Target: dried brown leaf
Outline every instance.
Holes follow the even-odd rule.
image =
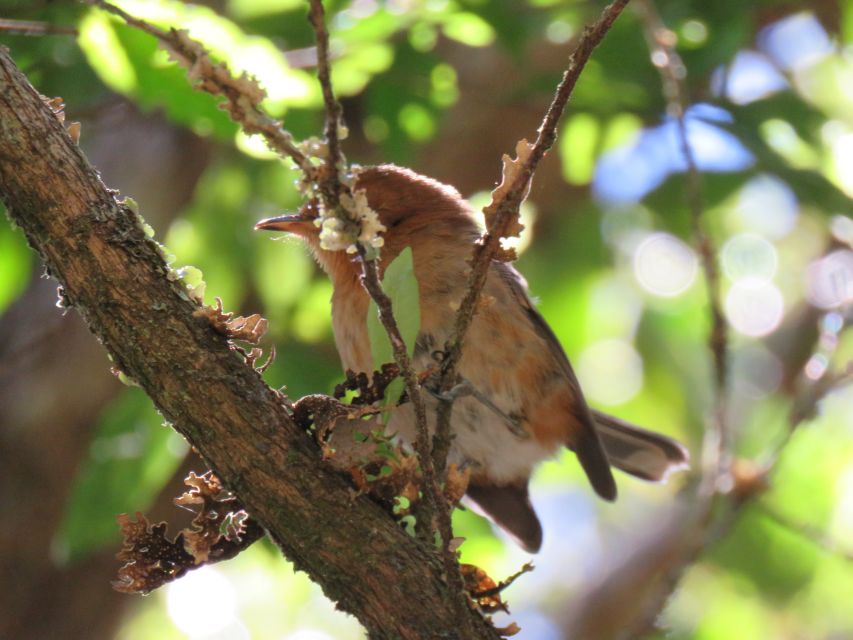
[[[483,570],[475,565],[465,564],[460,565],[460,569],[463,576],[465,587],[473,601],[485,612],[490,613],[499,611],[509,612],[506,603],[502,601],[500,594],[517,580],[521,575],[533,571],[533,563],[526,563],[519,571],[499,583],[495,583],[493,579]]]
[[[218,479],[210,471],[200,476],[191,471],[185,482],[190,489],[174,500],[175,504],[197,513],[191,525],[171,540],[166,536],[167,525],[164,521],[152,527],[142,513],[137,513],[135,523],[125,513],[118,517],[125,543],[117,558],[127,563],[119,569],[118,578],[113,584],[115,589],[128,593],[147,593],[179,577],[189,570],[207,562],[217,561],[232,557],[263,535],[261,527],[249,517],[232,495],[224,489]]]
[[[67,128],[67,132],[73,143],[76,145],[80,142],[79,141],[81,130],[81,122],[76,121],[69,123]]]
[[[457,465],[451,463],[448,467],[447,472],[447,477],[444,490],[445,495],[450,505],[456,505],[466,493],[470,479],[471,473],[471,467],[466,467],[464,471],[459,471]]]
[[[518,237],[524,228],[520,221],[519,206],[529,192],[531,183],[529,178],[525,178],[525,166],[535,145],[522,138],[516,145],[516,158],[511,158],[508,154],[504,154],[502,159],[503,165],[501,184],[492,193],[492,200],[483,210],[487,228],[502,238]],[[516,255],[514,250],[510,248],[499,248],[495,255],[495,259],[506,261],[515,259]],[[498,212],[507,207],[511,210],[504,218],[501,228],[493,229],[493,225]],[[521,193],[513,194],[514,190],[523,186]]]
[[[505,627],[499,628],[496,627],[495,629],[501,636],[506,637],[510,637],[515,635],[519,633],[521,629],[515,622],[511,622],[510,624]]]
[[[352,405],[360,405],[373,404],[383,399],[385,390],[390,383],[399,376],[399,365],[392,363],[385,363],[379,371],[374,371],[370,379],[364,371],[357,374],[350,370],[345,371],[346,380],[335,387],[333,394],[336,399],[343,399],[348,391],[359,393],[352,400]]]
[[[497,583],[481,568],[471,564],[461,564],[460,568],[466,590],[482,611],[489,613],[500,611],[509,612],[500,595]]]
[[[135,522],[126,514],[121,514],[117,517],[124,540],[123,546],[116,558],[126,563],[119,569],[117,580],[112,583],[113,588],[123,593],[148,593],[154,589],[183,575],[194,563],[192,556],[185,550],[181,539],[169,540],[166,536],[167,524],[163,522],[152,526],[141,512],[137,512]]]
[[[329,444],[330,437],[338,421],[348,421],[359,420],[364,416],[376,414],[379,410],[372,406],[360,406],[344,404],[332,397],[321,394],[312,394],[301,398],[293,404],[293,418],[297,425],[306,430],[313,430],[316,442],[321,447],[324,459],[330,458],[335,453]]]

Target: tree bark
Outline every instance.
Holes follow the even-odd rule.
[[[19,72],[5,50],[0,50],[0,194],[12,217],[63,288],[65,300],[78,311],[112,357],[116,367],[140,384],[166,419],[198,450],[225,485],[232,490],[298,569],[306,571],[342,609],[354,614],[375,638],[457,638],[467,625],[454,617],[456,597],[444,584],[441,564],[435,552],[409,537],[381,508],[365,496],[356,497],[345,480],[322,463],[317,446],[292,421],[281,399],[211,326],[187,296],[182,283],[167,279],[169,271],[155,243],[145,236],[140,217],[108,190],[45,102]],[[473,610],[470,621],[476,637],[497,638],[497,633]]]
[[[0,584],[15,584],[0,597],[0,638],[52,638],[102,640],[114,638],[127,608],[139,600],[105,588],[115,576],[117,569],[114,544],[69,563],[57,558],[54,539],[74,484],[72,480],[89,455],[89,447],[106,405],[122,392],[123,387],[110,372],[106,354],[77,315],[56,313],[56,284],[40,277],[40,266],[33,271],[28,288],[0,316],[0,488]],[[209,142],[173,126],[158,116],[141,114],[131,104],[113,99],[99,105],[83,123],[87,151],[110,175],[127,193],[137,193],[158,225],[166,225],[185,207],[211,155]],[[174,513],[173,498],[185,489],[182,480],[191,467],[184,466],[182,474],[164,488],[149,514],[156,522],[156,516]],[[135,149],[130,157],[115,142],[103,120],[121,128],[125,144]],[[168,181],[168,188],[145,188]],[[193,455],[196,471],[204,470]]]

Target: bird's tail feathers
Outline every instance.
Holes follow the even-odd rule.
[[[596,429],[611,465],[638,478],[654,482],[664,482],[671,473],[688,468],[690,457],[686,448],[674,439],[649,431],[615,417],[593,410],[592,414]]]
[[[537,516],[531,505],[526,481],[506,486],[471,483],[467,490],[467,497],[475,511],[486,514],[497,524],[512,536],[514,540],[528,552],[535,553],[540,549],[542,541],[542,528]]]

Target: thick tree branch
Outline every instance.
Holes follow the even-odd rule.
[[[223,483],[231,489],[297,568],[308,573],[341,608],[357,616],[374,638],[458,637],[459,622],[443,578],[443,568],[433,552],[408,536],[380,507],[365,497],[354,498],[346,481],[322,464],[316,445],[294,425],[281,399],[211,326],[188,297],[183,283],[166,278],[169,272],[156,244],[144,235],[141,218],[104,186],[51,109],[18,71],[5,50],[0,50],[0,194],[12,217],[64,289],[64,299],[77,309],[108,351],[118,368],[139,383],[168,421],[200,452]],[[477,637],[496,638],[497,634],[475,613],[470,613]]]

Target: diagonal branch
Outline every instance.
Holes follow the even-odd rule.
[[[134,16],[103,0],[85,0],[90,3],[121,18],[128,24],[153,36],[169,51],[173,58],[188,69],[190,78],[196,81],[197,88],[213,95],[225,98],[224,106],[233,120],[239,124],[247,134],[261,134],[271,149],[283,157],[291,158],[297,166],[307,173],[312,169],[309,159],[298,147],[291,134],[282,128],[282,124],[265,113],[260,105],[266,95],[254,79],[244,74],[236,79],[222,63],[213,63],[208,53],[200,44],[189,37],[186,31],[173,29],[166,31]]]
[[[156,244],[146,236],[141,218],[125,203],[117,201],[115,192],[107,189],[50,108],[17,69],[6,52],[0,48],[0,195],[10,214],[64,290],[64,300],[77,309],[110,354],[117,368],[139,383],[168,422],[195,447],[218,476],[296,566],[310,576],[340,608],[358,617],[372,638],[417,638],[458,635],[460,620],[444,580],[444,568],[431,548],[410,537],[376,504],[364,496],[353,498],[348,482],[322,463],[320,453],[309,437],[294,424],[280,395],[265,384],[259,374],[237,357],[225,338],[213,329],[202,310],[188,298],[183,282],[168,278],[169,270]],[[477,612],[466,612],[474,637],[494,639],[498,637]]]
[[[714,399],[713,413],[702,444],[702,467],[698,485],[695,489],[698,500],[685,528],[686,534],[677,552],[660,572],[658,587],[650,592],[643,614],[630,624],[630,631],[637,633],[651,631],[659,614],[678,585],[687,567],[696,560],[709,543],[717,539],[727,530],[740,510],[742,502],[731,500],[721,489],[721,478],[732,473],[730,433],[727,424],[728,388],[728,356],[727,329],[720,299],[720,286],[715,247],[705,226],[702,177],[688,137],[686,114],[690,102],[686,85],[686,68],[675,47],[676,36],[664,23],[653,0],[636,0],[652,62],[659,70],[668,113],[675,120],[678,143],[686,168],[686,197],[691,217],[693,236],[705,276],[711,322],[708,344],[713,357]],[[692,491],[695,487],[687,487],[684,491]]]
[[[536,142],[525,150],[526,159],[519,157],[520,165],[508,185],[501,185],[502,193],[490,206],[492,213],[490,223],[474,252],[467,290],[457,313],[453,333],[446,346],[440,381],[440,390],[449,391],[457,382],[457,367],[462,354],[465,337],[473,319],[493,259],[499,251],[502,238],[506,237],[511,224],[518,219],[519,208],[528,191],[531,180],[539,162],[555,142],[558,123],[579,78],[594,49],[603,39],[627,4],[629,0],[616,0],[605,8],[595,23],[586,27],[569,59],[568,65],[540,127]],[[437,470],[443,472],[450,445],[450,418],[453,400],[441,400],[438,407],[437,430],[434,445],[433,456]]]

